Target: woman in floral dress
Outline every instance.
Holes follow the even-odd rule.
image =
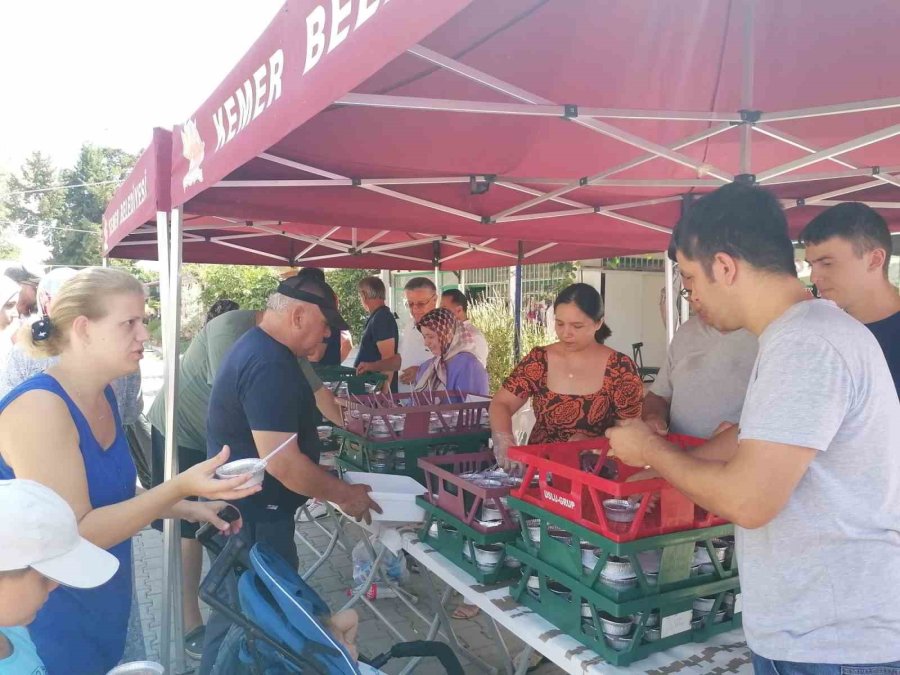
[[[602,344],[611,332],[605,323],[603,302],[595,288],[579,282],[561,290],[554,303],[555,328],[559,341],[548,346],[535,348],[516,366],[492,401],[490,413],[494,451],[499,463],[509,467],[506,452],[515,442],[512,432],[512,417],[530,398],[536,421],[528,441],[532,444],[561,442],[601,436],[617,419],[640,418],[644,388],[633,359]]]

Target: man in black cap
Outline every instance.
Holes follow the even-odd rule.
[[[20,319],[25,319],[37,312],[37,287],[43,275],[41,271],[22,264],[9,266],[4,272],[6,276],[18,284],[20,289],[16,308]]]
[[[238,339],[220,366],[211,391],[207,424],[207,452],[214,453],[224,445],[231,446],[231,460],[264,457],[296,433],[297,437],[267,465],[262,491],[236,503],[243,515],[243,528],[239,534],[251,544],[262,541],[270,545],[296,569],[299,564],[294,538],[294,513],[310,496],[335,503],[349,516],[370,521],[370,510],[382,511],[369,497],[369,485],[348,485],[318,466],[319,444],[316,427],[319,418],[313,393],[296,360],[321,343],[330,332],[347,329],[347,325],[336,309],[334,293],[327,283],[307,277],[293,277],[280,283],[275,293],[269,297],[266,310],[259,324]],[[210,674],[230,621],[214,611],[208,620],[200,670],[201,675]]]

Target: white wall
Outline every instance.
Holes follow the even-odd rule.
[[[582,270],[583,281],[601,290],[601,274],[605,274],[605,310],[606,318],[613,333],[605,344],[631,357],[633,343],[643,342],[642,355],[645,366],[660,366],[665,358],[666,351],[665,328],[660,317],[659,304],[659,295],[664,285],[664,275],[660,272],[608,271],[587,268]]]

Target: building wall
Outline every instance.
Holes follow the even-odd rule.
[[[659,306],[660,294],[664,286],[664,273],[658,272],[618,271],[583,268],[582,273],[584,282],[590,284],[599,290],[603,289],[606,317],[613,334],[605,344],[631,357],[633,343],[643,342],[642,354],[644,366],[660,366],[665,358],[666,350],[665,326],[662,321]]]

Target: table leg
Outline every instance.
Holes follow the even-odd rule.
[[[434,583],[438,578],[430,571],[423,567],[423,571],[428,574],[433,584],[426,584],[431,600],[436,602],[436,619],[443,628],[448,637],[447,642],[456,654],[462,659],[470,662],[479,669],[491,675],[498,675],[498,669],[487,663],[482,659],[460,645],[453,631],[451,620],[443,605],[449,597],[446,593],[441,599],[437,599],[436,587]]]

